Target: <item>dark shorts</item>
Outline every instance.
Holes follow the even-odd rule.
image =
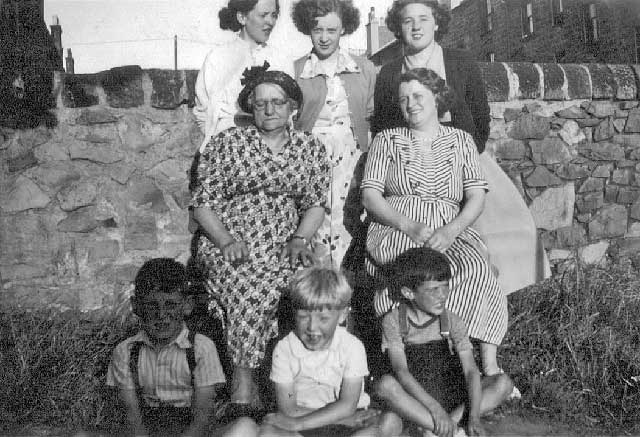
[[[142,410],[143,422],[145,426],[151,435],[156,435],[160,434],[167,435],[180,434],[188,429],[193,417],[191,409],[187,407],[180,408],[162,404],[158,407],[151,407],[147,405],[143,406]]]

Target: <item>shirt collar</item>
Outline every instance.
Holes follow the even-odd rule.
[[[289,334],[291,337],[291,348],[292,354],[295,358],[299,359],[303,359],[308,357],[312,354],[316,353],[316,351],[312,351],[306,348],[299,338],[295,335],[294,331]],[[335,332],[330,345],[327,351],[331,353],[337,350],[340,343],[341,333],[338,331],[346,329],[344,327],[338,326]]]
[[[165,346],[166,347],[171,345],[176,344],[179,348],[186,349],[192,346],[188,339],[188,335],[189,331],[185,323],[183,322],[182,330],[176,338],[172,342]],[[150,339],[147,334],[144,330],[140,330],[133,338],[133,342],[141,342],[150,347],[154,347]]]
[[[259,52],[267,48],[268,46],[267,42],[259,44],[251,48],[251,44],[247,41],[241,38],[239,32],[236,36],[236,38],[235,43],[243,47],[248,51],[255,53]]]
[[[322,64],[315,53],[312,51],[307,55],[307,59],[301,72],[300,77],[306,79],[310,79],[317,76],[323,75],[327,75],[322,66]],[[337,57],[338,55],[336,71],[337,74],[346,73],[356,73],[360,72],[360,68],[351,56],[346,49],[339,47]]]

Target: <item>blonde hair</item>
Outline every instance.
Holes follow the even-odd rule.
[[[292,279],[290,285],[289,296],[294,309],[340,309],[347,308],[350,304],[352,294],[352,290],[343,274],[333,269],[321,267],[310,267],[296,273]]]

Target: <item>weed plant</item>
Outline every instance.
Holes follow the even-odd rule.
[[[614,434],[639,430],[640,418],[640,301],[640,282],[638,271],[629,266],[618,264],[607,268],[575,266],[564,273],[529,289],[510,296],[510,326],[502,348],[503,362],[524,394],[522,406],[544,412],[563,422],[609,430]]]

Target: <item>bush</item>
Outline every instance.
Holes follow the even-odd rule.
[[[563,422],[572,422],[587,426],[596,426],[617,432],[629,431],[640,422],[640,300],[640,282],[637,271],[622,265],[607,268],[578,266],[545,282],[510,297],[510,327],[502,349],[504,363],[524,393],[524,406],[549,413]]]

